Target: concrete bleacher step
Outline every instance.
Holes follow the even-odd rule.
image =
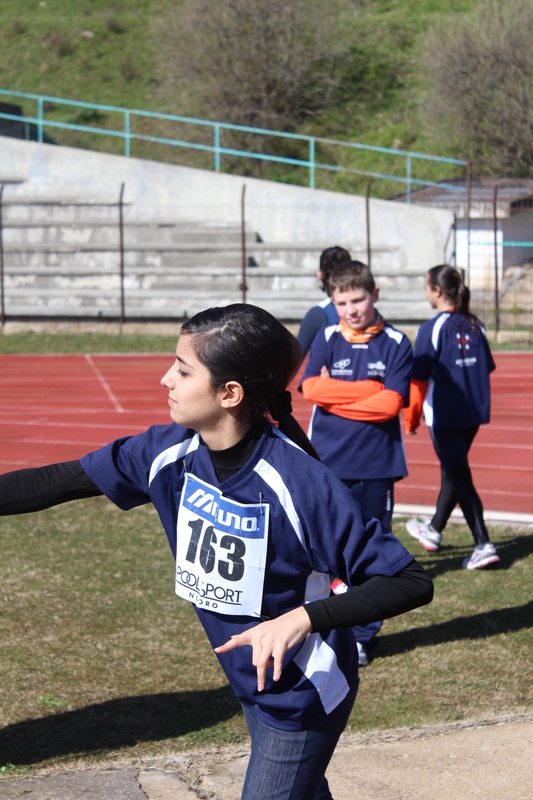
[[[60,313],[71,316],[113,317],[119,315],[121,302],[119,281],[116,276],[109,276],[108,281],[85,282],[81,285],[63,287],[55,285],[48,287],[41,286],[10,288],[10,302],[13,314],[25,316],[35,313],[45,316],[56,316]],[[242,301],[240,279],[236,275],[232,285],[216,286],[211,283],[193,292],[186,288],[140,285],[133,285],[128,281],[125,286],[125,295],[127,314],[132,317],[148,318],[186,316],[209,306]],[[315,301],[313,291],[290,290],[286,289],[280,291],[255,289],[248,286],[246,293],[246,301],[263,307],[282,319],[300,319]],[[427,316],[427,302],[423,299],[417,302],[410,296],[382,297],[378,304],[380,312],[387,318],[393,320],[424,320]],[[404,314],[406,303],[409,307],[409,317]]]
[[[40,199],[39,195],[19,199],[15,201],[4,198],[2,205],[3,211],[3,220],[5,225],[28,225],[32,226],[45,225],[103,225],[118,226],[120,213],[118,202],[109,202],[109,198],[100,200],[96,198],[83,201],[76,199],[69,200],[65,192],[54,197],[49,196],[45,199]],[[158,219],[145,221],[145,224],[153,224],[162,228],[169,223],[173,227],[180,227],[190,229],[223,231],[226,230],[240,230],[240,226],[235,223],[222,220],[202,222],[184,219],[170,222]],[[135,207],[129,203],[124,203],[122,207],[124,225],[143,223],[137,216]]]
[[[10,316],[77,317],[118,317],[121,303],[119,212],[116,204],[29,202],[3,205],[4,278],[6,309]],[[240,225],[221,222],[206,225],[184,221],[178,223],[131,221],[131,208],[124,206],[124,285],[126,316],[132,318],[182,318],[209,306],[242,301],[242,258]],[[246,301],[265,307],[283,320],[299,320],[310,307],[322,299],[316,276],[320,253],[329,243],[263,242],[258,231],[246,230]],[[406,267],[405,253],[400,248],[384,247],[372,251],[372,268],[381,291],[380,311],[396,319],[424,319],[427,315],[423,273]],[[366,261],[366,250],[352,249],[352,257]]]
[[[30,246],[47,248],[54,247],[77,247],[96,250],[119,247],[120,233],[118,225],[8,225],[4,224],[3,238],[6,247],[15,249]],[[207,247],[241,247],[241,231],[236,229],[206,230],[178,226],[162,225],[125,225],[123,231],[124,248],[138,250],[150,249],[167,250]],[[248,247],[258,241],[258,233],[247,231],[244,238]]]
[[[151,290],[201,292],[207,287],[215,291],[231,292],[242,284],[242,272],[237,266],[213,268],[209,266],[181,268],[134,268],[130,266],[125,275],[125,287]],[[32,286],[33,291],[49,290],[58,292],[81,291],[86,287],[120,285],[120,275],[116,261],[110,253],[110,262],[104,271],[102,264],[87,268],[65,271],[52,264],[46,267],[28,265],[23,269],[7,272],[5,279],[6,288],[11,292]],[[316,276],[287,270],[274,272],[268,269],[251,267],[246,270],[246,284],[249,291],[258,291],[275,294],[297,292],[312,304],[316,299]],[[423,276],[397,276],[377,273],[376,277],[381,293],[381,300],[393,299],[403,302],[409,302],[410,298],[423,293],[424,283]]]
[[[118,267],[120,263],[120,254],[117,248],[109,247],[97,249],[88,246],[28,244],[8,245],[4,247],[7,269],[21,272],[42,268],[51,268],[64,271],[87,269],[91,272],[100,269],[104,272]],[[242,256],[240,248],[225,245],[219,247],[193,246],[171,249],[142,249],[125,248],[124,262],[128,269],[136,271],[146,268],[151,269],[178,271],[183,269],[216,270],[234,267],[241,270]],[[256,244],[246,248],[246,262],[250,269],[258,268],[267,270],[272,274],[305,274],[316,278],[316,269],[321,249],[314,250],[288,247],[274,248]],[[401,255],[387,250],[376,250],[373,254],[372,266],[375,276],[387,276],[392,279],[403,276],[414,277],[421,273],[417,270],[407,270],[401,266]]]
[[[55,203],[52,198],[40,202],[38,198],[11,202],[4,200],[2,207],[3,221],[6,226],[67,225],[72,224],[95,225],[119,225],[119,211],[117,203],[99,202],[70,202],[64,198],[58,197]],[[123,210],[125,215],[131,212],[128,206],[124,205]]]

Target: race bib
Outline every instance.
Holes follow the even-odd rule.
[[[182,494],[178,516],[175,591],[177,595],[199,607],[223,614],[259,617],[261,613],[268,538],[269,505],[262,503],[245,505],[226,498],[218,489],[187,473]]]

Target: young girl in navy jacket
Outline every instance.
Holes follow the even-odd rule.
[[[470,570],[483,568],[500,562],[495,547],[490,541],[483,517],[482,503],[474,486],[468,460],[468,453],[480,426],[490,421],[490,374],[495,367],[483,326],[469,310],[470,293],[457,269],[447,265],[441,265],[430,269],[426,277],[426,298],[439,314],[420,327],[415,345],[410,407],[405,409],[406,433],[415,434],[423,412],[436,452],[441,464],[441,486],[434,518],[421,522],[415,518],[408,521],[407,530],[428,551],[437,552],[440,546],[442,533],[455,506],[459,504],[475,541],[475,548],[471,556],[464,560],[463,566]]]
[[[124,510],[152,501],[157,510],[175,559],[175,594],[193,604],[232,687],[241,702],[252,741],[252,751],[242,797],[283,800],[328,800],[331,796],[324,774],[338,739],[348,720],[358,686],[358,658],[351,626],[368,623],[407,611],[432,600],[432,582],[396,538],[375,519],[363,525],[359,507],[346,487],[320,463],[310,442],[291,414],[291,397],[286,388],[300,360],[301,350],[295,338],[271,315],[256,307],[241,304],[201,312],[183,326],[174,362],[161,381],[167,389],[172,424],[155,426],[136,436],[125,437],[76,461],[0,475],[0,514],[32,512],[67,500],[104,494]],[[341,576],[351,590],[337,597],[330,592],[331,575]]]

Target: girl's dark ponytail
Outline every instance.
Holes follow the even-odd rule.
[[[279,423],[279,430],[311,456],[319,460],[317,452],[292,414],[291,398],[287,387],[301,360],[301,348],[296,338],[273,316],[260,307],[244,304],[235,304],[224,307],[208,309],[196,315],[182,326],[182,335],[191,335],[193,348],[197,357],[209,370],[213,388],[218,389],[233,380],[241,384],[244,391],[251,423],[264,423],[266,416]]]
[[[473,328],[476,328],[480,323],[479,319],[470,311],[470,289],[464,284],[461,273],[455,268],[448,265],[439,265],[432,268],[428,271],[428,276],[429,284],[433,289],[440,288],[447,299],[454,304],[454,308],[465,316],[470,322]]]
[[[292,414],[292,402],[290,392],[285,391],[279,400],[275,411],[270,413],[273,419],[278,422],[278,426],[279,430],[311,456],[320,461],[319,455],[303,430]]]
[[[470,302],[470,290],[462,281],[458,289],[457,301],[458,303],[458,310],[463,314],[470,319],[473,315],[471,314],[469,306]]]

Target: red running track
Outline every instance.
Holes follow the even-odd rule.
[[[15,469],[77,458],[119,436],[138,433],[150,425],[170,421],[165,391],[158,382],[172,362],[172,355],[133,355],[0,356],[1,383],[0,404],[0,473]],[[495,353],[497,369],[492,378],[493,399],[492,423],[482,427],[472,448],[470,460],[476,486],[486,509],[533,514],[533,353]],[[440,471],[427,428],[423,425],[415,437],[404,437],[410,476],[397,484],[395,500],[399,503],[434,505],[440,484]],[[295,414],[305,429],[312,409],[299,393],[292,391]]]
[[[136,355],[48,355],[0,356],[1,383],[0,406],[0,472],[76,458],[107,443],[118,436],[138,433],[153,424],[166,423],[170,420],[166,392],[159,383],[161,377],[172,363],[172,355]]]

